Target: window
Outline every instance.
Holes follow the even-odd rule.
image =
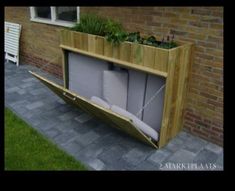
[[[49,24],[64,26],[69,27],[73,26],[74,24],[75,23],[79,21],[79,7],[30,7],[30,9],[31,21],[44,23]]]

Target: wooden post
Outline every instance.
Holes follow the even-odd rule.
[[[169,126],[169,122],[170,118],[171,110],[172,105],[171,104],[172,100],[173,92],[174,76],[175,68],[176,61],[179,55],[179,50],[177,49],[173,50],[170,50],[169,52],[168,65],[168,75],[166,81],[165,93],[164,100],[164,105],[163,112],[162,123],[160,133],[160,138],[158,146],[160,147],[164,146],[167,142],[167,134]]]

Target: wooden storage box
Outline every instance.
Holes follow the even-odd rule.
[[[101,119],[112,126],[122,130],[135,137],[157,148],[159,148],[167,144],[167,142],[175,136],[181,131],[183,125],[182,123],[188,83],[189,73],[191,66],[192,44],[190,43],[180,44],[178,47],[170,49],[165,49],[139,44],[128,42],[124,42],[117,46],[114,46],[107,42],[104,37],[67,30],[62,30],[60,36],[60,47],[62,48],[63,56],[63,65],[64,87],[58,85],[51,82],[36,74],[31,72],[35,76],[67,102],[77,106],[89,113]],[[141,71],[163,77],[166,79],[165,93],[161,127],[159,134],[159,142],[154,142],[133,125],[132,121],[113,112],[111,110],[105,109],[93,103],[81,96],[68,90],[68,53],[70,51],[91,57],[114,63],[122,67]]]

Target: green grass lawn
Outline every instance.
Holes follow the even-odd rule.
[[[9,109],[5,108],[5,170],[86,170],[85,166],[81,164],[73,158],[53,144],[18,117]]]

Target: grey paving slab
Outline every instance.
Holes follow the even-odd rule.
[[[75,157],[77,153],[81,151],[84,147],[75,140],[74,140],[72,141],[71,141],[67,143],[62,145],[62,148],[69,153]]]
[[[223,167],[224,165],[224,158],[223,154],[220,154],[216,162],[217,165]]]
[[[135,148],[133,149],[127,153],[128,154],[123,155],[123,159],[132,164],[132,165],[136,165],[140,163],[146,159],[146,155],[141,151],[137,148]]]
[[[25,83],[19,86],[22,88],[25,88],[33,86],[33,83],[32,82],[28,82],[26,83]]]
[[[208,143],[205,147],[206,149],[211,151],[217,154],[221,154],[223,151],[222,147],[219,146],[212,143]]]
[[[167,159],[166,158],[165,162],[184,163],[191,163],[196,155],[195,153],[188,151],[184,149],[180,149],[178,150],[174,153]]]
[[[189,138],[185,143],[184,147],[185,149],[194,153],[197,153],[204,148],[207,144],[208,143],[204,140],[200,138],[196,137],[193,137],[193,136]]]
[[[32,110],[40,107],[44,105],[42,101],[37,101],[33,103],[31,103],[27,105],[26,106],[27,109]]]
[[[57,129],[53,127],[51,127],[51,128],[45,131],[44,131],[46,135],[52,138],[53,138],[61,134],[61,132]]]
[[[87,164],[95,170],[104,170],[105,168],[105,164],[100,160],[96,158],[92,159],[88,159],[87,161]]]
[[[76,120],[81,123],[84,123],[90,120],[91,118],[92,120],[92,116],[91,116],[88,114],[84,113],[80,115],[75,118],[75,120]]]
[[[72,119],[72,118],[77,114],[73,112],[75,111],[69,111],[65,113],[64,113],[58,117],[61,121],[64,121]]]
[[[5,90],[8,94],[9,93],[16,92],[20,90],[20,88],[18,87],[12,87]]]
[[[142,171],[154,171],[159,170],[159,164],[154,165],[151,163],[147,161],[144,161],[142,162],[137,166],[133,168],[133,170]]]
[[[81,135],[77,135],[76,137],[76,141],[80,143],[84,146],[86,146],[98,139],[100,136],[96,133],[94,131],[90,131],[86,133]]]
[[[168,157],[173,154],[172,153],[172,152],[169,151],[165,149],[166,150],[161,149],[163,150],[158,150],[151,155],[149,156],[147,160],[151,162],[157,164],[158,162],[158,164],[163,162]]]
[[[175,139],[171,140],[163,149],[156,150],[149,146],[116,129],[109,126],[87,114],[81,110],[67,104],[30,74],[28,70],[36,71],[35,67],[28,65],[20,64],[19,68],[10,63],[5,64],[5,106],[13,110],[36,130],[69,154],[86,165],[91,170],[170,170],[162,166],[169,163],[173,165],[179,163],[205,164],[209,163],[216,165],[216,169],[223,170],[223,148],[214,144],[208,142],[194,136],[184,131],[177,135]],[[62,84],[62,80],[47,74],[42,74],[53,81]]]
[[[113,146],[107,150],[103,152],[103,153],[98,156],[98,158],[105,162],[110,163],[108,164],[115,163],[120,159],[121,159],[123,155],[127,153],[127,151],[123,148],[121,146],[115,145]]]
[[[200,151],[194,159],[193,162],[205,164],[208,163],[215,163],[219,156],[213,152],[207,149],[204,149]]]

